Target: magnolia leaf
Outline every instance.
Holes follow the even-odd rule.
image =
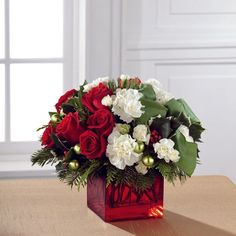
[[[191,121],[189,116],[188,118],[182,111],[182,114],[181,112],[177,118],[178,121],[182,124],[188,127],[191,125]]]
[[[137,123],[142,124],[147,124],[151,117],[157,117],[159,114],[161,117],[165,117],[167,112],[167,108],[158,103],[158,102],[147,99],[143,97],[143,98],[140,99],[141,102],[144,107],[144,112],[141,117],[137,119]]]
[[[157,100],[156,99],[156,95],[154,91],[152,86],[149,84],[141,84],[141,87],[139,91],[143,94],[144,98],[149,99],[153,101]]]
[[[201,135],[204,130],[205,130],[201,125],[200,123],[196,123],[192,124],[189,128],[189,132],[190,136],[192,136],[195,142],[196,141],[200,141]]]
[[[179,168],[181,170],[189,176],[191,176],[193,173],[196,167],[197,161],[197,145],[198,144],[194,143],[187,142],[184,136],[181,132],[177,131],[175,137],[174,135],[173,139],[175,143],[175,148],[179,151],[180,155],[180,159],[179,160],[176,164]]]
[[[174,117],[171,117],[170,121],[171,123],[171,127],[174,132],[178,129],[181,124],[181,122],[179,121],[180,120]]]
[[[200,121],[196,115],[193,112],[186,102],[182,99],[177,99],[179,100],[173,99],[171,99],[171,100],[167,102],[165,106],[168,108],[168,115],[178,117],[182,113],[187,117],[189,117],[192,123],[200,123]]]
[[[171,133],[173,131],[171,127],[171,121],[169,119],[161,118],[155,118],[152,123],[150,129],[153,130],[153,129],[158,131],[158,132],[161,136],[163,138],[167,138]]]
[[[176,101],[180,102],[184,109],[184,113],[188,116],[190,117],[190,118],[193,123],[196,122],[200,122],[199,118],[197,117],[190,107],[185,100],[181,99],[179,99]]]

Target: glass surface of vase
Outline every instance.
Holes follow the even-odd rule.
[[[107,222],[116,221],[137,219],[154,218],[161,218],[163,215],[163,195],[164,181],[162,176],[158,175],[155,179],[154,183],[151,188],[149,188],[141,192],[136,191],[134,187],[126,185],[119,185],[111,184],[106,186],[106,177],[94,177],[88,181],[87,186],[87,204],[89,208],[93,211],[105,221]]]

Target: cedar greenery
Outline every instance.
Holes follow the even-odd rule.
[[[117,185],[119,184],[124,185],[130,185],[134,187],[137,191],[143,191],[148,188],[149,188],[153,185],[155,178],[159,171],[151,170],[148,175],[143,175],[139,173],[132,167],[127,167],[123,170],[118,169],[112,165],[110,163],[107,167],[106,181],[107,185],[114,183]]]
[[[55,164],[58,160],[58,158],[52,149],[42,148],[44,149],[39,150],[32,154],[31,159],[32,165],[38,164],[39,165],[43,167],[46,164],[51,164],[51,165]]]

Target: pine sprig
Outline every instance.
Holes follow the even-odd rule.
[[[145,175],[143,175],[139,173],[132,167],[126,167],[125,170],[121,170],[111,165],[107,165],[106,185],[112,184],[112,183],[117,185],[119,184],[124,185],[128,185],[133,187],[137,190],[135,191],[141,192],[151,187],[153,184],[155,180],[155,176],[156,176],[158,171],[152,170],[151,172],[151,170]]]
[[[52,149],[48,149],[44,148],[40,150],[39,150],[32,154],[31,159],[32,165],[39,164],[37,165],[44,166],[46,164],[50,164],[52,165],[58,161],[58,159],[56,155]]]
[[[164,161],[160,161],[156,167],[158,170],[167,181],[172,183],[173,185],[177,178],[178,179],[179,179],[181,183],[185,182],[186,178],[187,180],[187,175],[182,171],[173,163],[167,163]]]
[[[79,190],[80,186],[84,187],[87,183],[87,180],[93,175],[98,172],[99,168],[101,168],[101,164],[99,161],[93,160],[92,161],[88,161],[79,168],[78,170],[74,171],[70,170],[65,163],[60,162],[56,167],[56,169],[59,179],[64,182],[68,184],[71,188],[76,185]]]
[[[121,171],[116,168],[115,166],[108,164],[107,167],[106,183],[106,187],[107,186],[111,184],[117,180],[117,179],[121,178]]]

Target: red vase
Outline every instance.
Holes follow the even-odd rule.
[[[89,208],[93,211],[105,221],[108,222],[115,221],[136,219],[155,218],[161,218],[163,215],[163,190],[164,184],[163,177],[159,175],[155,177],[155,181],[152,187],[140,193],[136,191],[133,187],[126,185],[119,185],[111,184],[106,187],[106,181],[105,177],[94,177],[88,181],[87,188],[87,204]]]

